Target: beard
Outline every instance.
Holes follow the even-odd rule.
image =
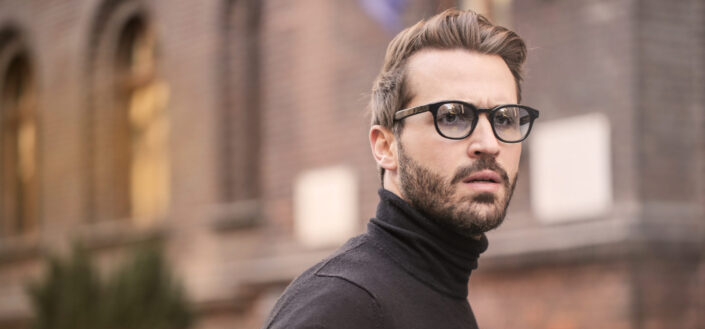
[[[459,168],[450,179],[445,179],[441,176],[424,167],[404,153],[402,146],[399,143],[399,166],[400,190],[402,197],[418,210],[440,225],[466,236],[473,237],[498,227],[503,221],[515,186],[517,177],[515,177],[511,183],[505,170],[498,165],[493,157],[482,157],[470,166]],[[504,193],[500,196],[487,192],[463,196],[456,196],[457,186],[466,176],[481,170],[492,170],[501,176]]]

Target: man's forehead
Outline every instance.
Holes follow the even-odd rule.
[[[407,61],[407,73],[423,74],[434,73],[440,71],[447,75],[455,75],[472,72],[477,74],[488,73],[497,73],[489,70],[486,64],[492,63],[505,68],[507,73],[511,74],[511,72],[506,64],[499,55],[491,54],[485,54],[470,50],[464,49],[447,49],[427,48],[419,51],[410,56]]]
[[[406,81],[409,94],[420,103],[452,99],[462,100],[474,103],[479,106],[496,105],[500,103],[516,103],[516,94],[514,78],[506,64],[500,56],[484,54],[478,52],[462,49],[442,49],[428,48],[420,51],[411,56],[407,62]]]

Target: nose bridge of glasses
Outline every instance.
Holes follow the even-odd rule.
[[[476,114],[477,120],[476,125],[479,125],[481,121],[485,121],[491,126],[489,127],[493,127],[492,123],[491,116],[492,109],[482,108],[476,108],[476,110],[477,116]]]
[[[482,133],[488,133],[488,136],[492,136],[494,139],[494,126],[491,119],[489,110],[483,109],[478,109],[478,113],[475,124],[472,134],[478,134],[478,130],[486,130]]]
[[[478,114],[474,128],[468,136],[467,138],[468,144],[468,152],[476,156],[480,154],[495,155],[499,152],[500,141],[497,137],[490,119],[489,113],[482,111],[483,112],[478,112]]]

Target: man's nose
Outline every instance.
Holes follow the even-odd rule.
[[[469,137],[468,156],[473,157],[491,156],[493,157],[498,155],[500,149],[499,146],[500,141],[495,136],[491,124],[487,115],[483,113],[478,119],[478,122],[473,132]]]

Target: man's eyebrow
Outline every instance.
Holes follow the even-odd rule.
[[[499,106],[511,104],[519,104],[516,102],[507,101],[504,101],[500,102],[494,102],[489,104],[491,105],[487,106],[481,106],[476,103],[472,102],[467,102],[473,105],[479,109],[491,109]]]

